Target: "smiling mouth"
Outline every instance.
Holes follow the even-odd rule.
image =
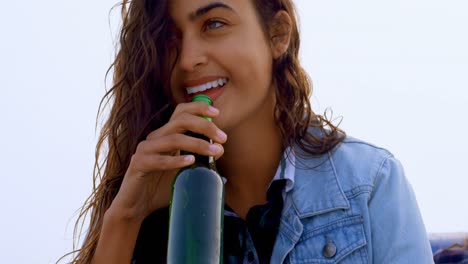
[[[212,81],[201,85],[186,88],[186,91],[189,96],[192,96],[202,92],[208,91],[212,89],[224,87],[229,81],[229,79],[225,78],[220,78],[217,80]]]

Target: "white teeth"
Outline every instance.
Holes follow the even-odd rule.
[[[210,82],[198,86],[192,87],[190,87],[186,88],[187,93],[190,94],[191,94],[204,91],[206,90],[220,86],[224,86],[227,82],[227,78],[220,78],[220,79]]]

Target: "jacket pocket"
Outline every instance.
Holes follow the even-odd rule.
[[[337,220],[317,227],[304,232],[296,245],[290,254],[290,264],[309,264],[314,263],[329,264],[336,263],[343,264],[368,263],[365,234],[363,224],[363,218],[360,216],[353,216]]]

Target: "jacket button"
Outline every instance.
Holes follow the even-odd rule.
[[[336,245],[332,242],[327,242],[323,249],[323,255],[327,258],[333,258],[336,254],[337,250]]]

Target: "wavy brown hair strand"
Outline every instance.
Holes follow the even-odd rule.
[[[166,47],[165,39],[170,21],[167,15],[167,1],[132,1],[124,0],[121,4],[122,26],[119,36],[119,43],[117,55],[106,75],[113,69],[113,85],[100,102],[98,117],[102,114],[102,109],[110,103],[112,104],[109,115],[101,130],[96,148],[93,182],[93,191],[81,209],[74,231],[75,240],[87,216],[90,211],[90,223],[85,240],[81,248],[72,252],[62,257],[58,262],[70,254],[76,254],[71,263],[90,263],[97,245],[105,211],[109,208],[119,189],[132,155],[140,141],[144,140],[149,132],[158,128],[167,122],[173,110],[168,84],[170,69],[168,63],[161,63],[169,61],[169,54]],[[105,155],[105,160],[100,161],[101,155]],[[107,154],[103,150],[107,144]]]
[[[303,68],[301,67],[299,59],[300,37],[297,21],[297,17],[293,1],[289,0],[253,0],[258,15],[264,31],[268,39],[273,43],[279,38],[285,37],[282,35],[268,36],[269,27],[280,27],[283,25],[275,25],[274,18],[279,11],[283,10],[287,12],[291,18],[292,24],[289,25],[290,31],[290,42],[287,51],[278,59],[273,62],[273,72],[274,80],[277,85],[276,96],[275,117],[282,133],[284,147],[289,147],[295,145],[299,146],[305,153],[314,156],[319,156],[335,148],[345,137],[345,132],[340,129],[324,116],[318,115],[313,112],[311,108],[310,99],[312,92],[312,85],[309,77]],[[319,130],[319,136],[308,132],[310,126]],[[278,32],[284,32],[284,30],[278,30]]]

